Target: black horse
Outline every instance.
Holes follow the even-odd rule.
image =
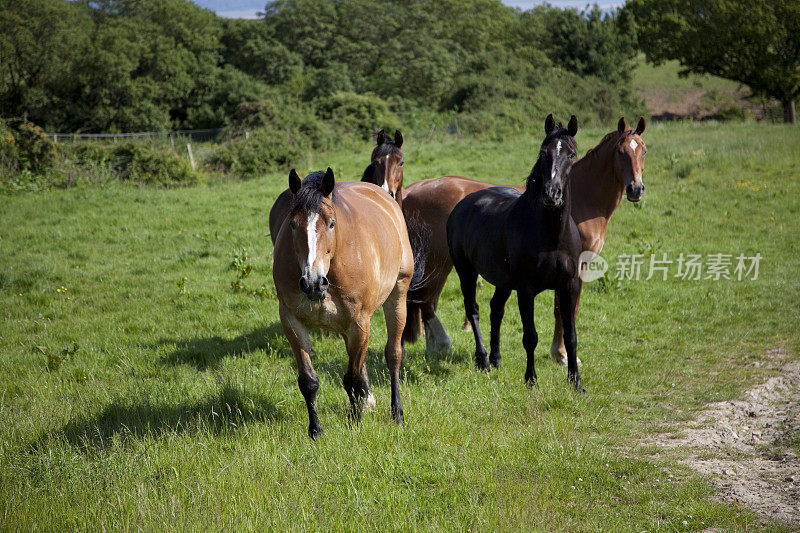
[[[569,379],[578,391],[583,392],[577,362],[574,312],[581,286],[578,269],[581,242],[577,228],[571,217],[568,178],[576,152],[577,119],[572,116],[566,129],[549,114],[545,123],[545,137],[537,160],[528,178],[525,192],[521,193],[511,187],[493,187],[470,194],[455,206],[447,222],[448,247],[461,284],[466,314],[475,336],[476,348],[476,364],[481,370],[500,366],[501,358],[499,351],[500,327],[506,302],[512,290],[517,290],[523,333],[523,343],[527,356],[526,383],[535,385],[534,353],[538,340],[534,322],[534,297],[547,288],[555,290],[559,300],[568,360]],[[478,274],[496,287],[491,303],[491,353],[488,360],[479,325],[479,309],[475,299]]]

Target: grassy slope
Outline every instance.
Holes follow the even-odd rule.
[[[737,82],[710,75],[691,74],[685,77],[678,76],[681,69],[679,62],[674,60],[665,62],[661,65],[655,66],[647,62],[643,54],[638,57],[637,65],[633,75],[633,85],[640,89],[650,87],[662,89],[682,90],[691,89],[722,90],[736,91],[741,85]]]
[[[552,297],[540,295],[537,306],[539,390],[523,386],[524,359],[515,297],[510,300],[504,326],[504,368],[486,375],[472,369],[472,335],[459,330],[462,313],[457,282],[452,275],[440,306],[443,322],[455,339],[453,355],[425,356],[421,343],[410,347],[401,372],[407,426],[399,428],[390,423],[388,387],[381,355],[385,332],[380,314],[373,319],[369,364],[379,408],[353,428],[346,420],[347,399],[341,385],[345,356],[342,341],[322,332],[315,337],[316,367],[322,381],[320,412],[326,435],[314,444],[306,436],[307,415],[296,382],[295,364],[278,324],[275,300],[230,291],[232,250],[245,246],[255,267],[247,286],[273,288],[266,213],[285,182],[284,173],[251,182],[173,191],[122,188],[64,190],[6,198],[0,216],[0,468],[0,525],[4,529],[231,527],[254,529],[269,527],[372,529],[516,529],[520,524],[544,530],[609,529],[697,530],[712,526],[739,529],[754,524],[748,512],[713,503],[708,484],[635,442],[666,421],[685,420],[703,403],[730,398],[767,372],[754,366],[767,348],[782,345],[797,351],[798,253],[800,178],[800,130],[776,125],[660,125],[648,129],[647,194],[639,209],[625,202],[613,220],[605,256],[639,252],[762,253],[761,278],[755,282],[634,281],[605,292],[592,285],[583,294],[578,334],[587,395],[579,398],[568,390],[565,371],[548,361]],[[505,144],[441,143],[419,146],[407,139],[406,174],[408,181],[449,173],[521,182],[532,164],[534,141],[517,139]],[[359,176],[369,151],[328,155],[313,162],[316,169],[332,162],[339,176]],[[583,150],[598,140],[602,132],[580,132],[578,139]],[[47,370],[47,359],[76,346],[57,369]],[[479,290],[486,328],[490,289]],[[186,275],[185,294],[174,283]]]

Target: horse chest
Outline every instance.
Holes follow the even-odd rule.
[[[514,277],[518,283],[531,284],[542,289],[554,289],[561,286],[576,276],[576,262],[567,254],[560,251],[538,253],[534,255],[524,257],[518,264]]]
[[[347,323],[346,317],[341,304],[337,304],[332,294],[328,293],[324,299],[320,301],[312,301],[302,295],[298,297],[294,310],[294,314],[305,324],[310,327],[317,327],[330,330],[339,330],[341,325]]]

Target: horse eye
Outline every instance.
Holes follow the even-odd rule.
[[[297,223],[293,220],[290,221],[290,226],[292,230],[296,230],[297,228]]]
[[[335,220],[331,220],[330,224],[329,225],[329,229],[332,229],[335,225],[336,224]]]
[[[570,158],[575,158],[577,154],[576,152],[571,152],[570,154]]]
[[[402,167],[404,163],[404,161],[400,161],[399,163],[399,167],[400,166]]]

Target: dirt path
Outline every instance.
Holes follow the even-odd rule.
[[[800,530],[800,457],[797,453],[800,436],[800,360],[790,361],[788,350],[777,348],[767,352],[771,364],[782,369],[782,373],[749,390],[738,400],[713,403],[698,414],[697,423],[682,430],[682,435],[675,439],[664,437],[659,441],[647,442],[668,449],[682,449],[690,453],[681,461],[707,476],[719,490],[720,498],[726,502],[736,502],[763,516],[783,521],[793,529]]]

